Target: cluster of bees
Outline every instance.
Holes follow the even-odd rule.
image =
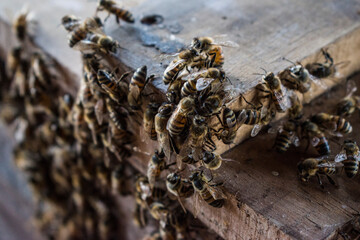
[[[130,12],[119,7],[114,1],[100,0],[95,15],[84,20],[72,15],[65,15],[61,21],[68,34],[69,47],[81,51],[83,63],[83,74],[76,99],[56,85],[57,74],[50,58],[39,51],[29,52],[25,49],[27,22],[27,12],[20,15],[14,24],[15,34],[20,44],[10,52],[7,62],[7,76],[9,80],[4,83],[8,91],[2,93],[2,100],[17,103],[10,111],[2,111],[2,116],[15,127],[16,138],[15,159],[17,165],[27,173],[29,182],[37,196],[38,208],[37,218],[41,229],[51,238],[84,238],[109,239],[117,236],[117,227],[120,221],[116,195],[126,195],[132,192],[135,199],[134,223],[142,228],[147,225],[149,214],[158,224],[158,229],[145,239],[186,239],[189,233],[187,212],[182,200],[192,196],[199,197],[211,207],[220,208],[225,204],[226,196],[222,190],[222,183],[214,183],[213,172],[220,168],[224,159],[216,152],[216,140],[232,145],[243,124],[253,126],[250,136],[254,136],[278,114],[288,111],[288,118],[277,132],[274,146],[278,152],[284,153],[292,146],[299,146],[303,139],[317,150],[319,158],[308,158],[297,165],[302,182],[307,180],[316,175],[322,187],[320,176],[325,175],[331,183],[335,184],[330,175],[337,172],[336,165],[341,161],[347,177],[353,177],[358,173],[359,150],[355,141],[345,140],[342,151],[330,162],[325,156],[331,155],[327,135],[339,137],[352,131],[350,123],[343,118],[352,114],[360,105],[360,98],[353,95],[355,87],[351,87],[348,95],[339,103],[336,115],[320,113],[305,119],[301,102],[298,95],[311,91],[312,84],[323,85],[322,79],[334,75],[336,70],[333,59],[325,49],[321,50],[326,62],[311,63],[304,66],[298,63],[276,74],[265,71],[261,81],[256,87],[254,97],[250,100],[240,95],[246,106],[238,111],[230,109],[231,100],[241,91],[235,91],[223,68],[224,62],[223,47],[238,47],[234,42],[219,42],[209,37],[194,38],[187,48],[176,55],[165,70],[162,79],[167,88],[166,99],[156,96],[148,84],[157,77],[148,74],[146,66],[141,66],[132,73],[113,66],[109,60],[120,47],[118,42],[103,32],[103,23],[97,12],[105,11],[117,21],[134,22],[134,18]],[[141,151],[133,145],[136,133],[140,129],[141,137],[158,142],[158,147],[150,158],[146,175],[138,174],[133,182],[133,191],[124,184],[137,172],[125,163],[134,151]],[[146,96],[150,103],[143,103]],[[142,123],[137,122],[140,114]],[[163,171],[169,172],[165,178]]]

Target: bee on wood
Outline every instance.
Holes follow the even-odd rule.
[[[317,151],[321,156],[330,154],[330,147],[327,139],[326,138],[324,133],[319,129],[318,125],[308,120],[306,120],[301,126],[301,130],[302,132],[308,140],[307,150],[311,141],[312,146],[314,146]]]
[[[204,89],[200,94],[195,100],[196,112],[201,115],[207,117],[213,116],[214,115],[218,116],[225,105],[223,104],[231,97],[230,95],[226,95],[226,92],[220,89],[217,89],[214,93],[211,89],[211,87]]]
[[[174,107],[174,105],[170,104],[165,104],[158,109],[158,113],[155,116],[154,123],[158,141],[159,145],[159,148],[163,150],[167,159],[170,159],[170,143],[169,134],[166,127],[169,119],[173,111]]]
[[[191,182],[195,190],[202,198],[205,202],[211,206],[216,208],[220,208],[224,205],[225,199],[227,199],[226,195],[217,187],[221,184],[211,184],[209,183],[213,180],[212,179],[208,179],[203,173],[203,171],[195,171],[190,175],[189,179]]]
[[[166,69],[165,69],[163,77],[163,81],[166,85],[177,79],[178,75],[182,71],[185,67],[189,73],[191,71],[187,68],[190,67],[201,66],[202,60],[201,62],[201,58],[196,50],[192,49],[186,49],[179,53],[176,58],[172,61]]]
[[[111,73],[106,70],[102,69],[99,69],[97,73],[97,78],[98,82],[101,87],[108,95],[111,99],[119,104],[125,99],[126,94],[127,90],[125,86],[122,81],[125,78],[129,75],[129,72],[125,73],[121,76],[119,80],[116,80],[116,77]]]
[[[360,155],[359,148],[356,142],[352,140],[345,140],[340,153],[336,155],[335,160],[337,162],[342,162],[344,166],[345,174],[346,172],[347,177],[351,178],[355,177],[358,172],[359,168]]]
[[[203,153],[202,162],[206,168],[212,170],[212,171],[216,170],[220,168],[223,161],[224,160],[231,160],[229,159],[223,159],[220,155],[209,151],[206,151]]]
[[[187,198],[191,196],[194,192],[194,189],[189,181],[185,179],[182,179],[180,175],[177,173],[169,173],[167,177],[166,182],[167,190],[178,198],[178,200],[184,211],[185,213],[186,211],[186,210],[182,203],[181,198]]]
[[[155,127],[155,116],[158,112],[158,107],[159,109],[160,104],[156,103],[149,103],[144,113],[143,122],[143,129],[146,135],[147,134],[150,138],[152,140],[157,140],[157,133]]]
[[[194,111],[195,103],[194,99],[190,97],[186,97],[182,99],[181,100],[174,112],[171,116],[167,123],[167,129],[172,137],[180,135],[183,131],[186,124],[187,124],[188,118],[187,120],[188,115]]]
[[[205,53],[206,57],[205,62],[205,66],[208,68],[222,68],[222,67],[224,63],[224,56],[222,48],[222,46],[229,47],[239,47],[239,45],[235,43],[230,41],[220,42],[215,42],[214,38],[208,37],[197,37],[199,38],[195,38],[192,40],[191,47],[192,47],[201,53]]]
[[[170,166],[174,164],[166,164],[165,157],[165,155],[163,151],[159,152],[156,150],[155,149],[155,153],[151,158],[148,164],[147,175],[147,176],[149,180],[150,187],[153,188],[156,182],[160,177],[162,171],[169,168]]]
[[[287,151],[290,147],[292,145],[299,146],[299,139],[296,133],[298,128],[298,126],[296,122],[291,121],[287,121],[278,132],[278,133],[275,140],[275,148],[279,153],[283,153]]]
[[[33,15],[30,13],[29,14],[29,10],[26,5],[20,11],[15,18],[13,22],[13,28],[15,35],[20,42],[23,42],[29,32],[31,23],[34,23]]]
[[[178,104],[181,98],[181,91],[184,81],[178,78],[170,83],[168,88],[167,91],[166,95],[168,102],[174,104]]]
[[[274,73],[270,72],[265,74],[262,79],[262,82],[257,85],[256,87],[257,93],[257,97],[263,107],[264,101],[268,100],[269,102],[268,108],[271,103],[274,103],[275,107],[278,112],[285,112],[287,109],[289,104],[288,101],[285,90],[282,85],[279,77],[274,75]]]
[[[347,134],[352,132],[352,127],[350,123],[343,118],[339,116],[332,115],[325,113],[318,113],[310,118],[311,121],[317,124],[320,128],[331,131],[332,133],[339,134],[339,136],[342,134]]]
[[[325,78],[331,75],[333,75],[336,71],[333,59],[327,51],[326,49],[321,49],[321,51],[325,59],[325,62],[323,63],[316,63],[318,62],[307,64],[305,67],[311,75],[312,75],[319,78]]]
[[[133,110],[139,110],[142,104],[142,95],[143,91],[147,84],[155,78],[155,75],[150,75],[147,79],[147,68],[146,66],[142,66],[136,70],[132,78],[131,79],[129,86],[129,91],[127,96],[128,102],[130,106]]]
[[[127,116],[125,113],[121,112],[121,108],[120,110],[117,105],[114,101],[109,98],[106,98],[106,106],[108,114],[110,119],[117,128],[122,129],[127,129],[127,122],[126,120]]]
[[[116,54],[118,48],[120,48],[120,44],[115,40],[109,36],[105,35],[102,33],[93,33],[95,34],[90,34],[88,38],[84,40],[79,41],[72,47],[82,52],[89,52],[91,53],[96,52],[94,53],[101,52],[107,54],[113,53]]]
[[[336,185],[335,181],[330,177],[336,173],[336,164],[325,160],[313,158],[308,158],[301,162],[297,165],[298,171],[298,173],[300,177],[302,182],[308,182],[308,181],[311,177],[316,176],[321,187],[322,188],[324,188],[323,184],[321,180],[320,175],[325,175],[330,183],[333,185]]]
[[[360,97],[358,96],[353,95],[357,90],[357,88],[354,81],[348,81],[347,84],[347,95],[337,104],[336,109],[336,114],[340,116],[348,116],[352,115],[355,111],[356,109],[360,109]]]
[[[68,43],[71,48],[75,47],[76,48],[81,48],[81,41],[85,39],[90,34],[96,33],[97,34],[104,34],[101,29],[102,25],[101,21],[98,17],[88,18],[87,18],[82,22],[79,21],[81,20],[73,16],[71,16],[67,15],[62,18],[62,24],[67,31],[69,32],[68,39]]]
[[[120,8],[115,1],[109,0],[100,0],[96,11],[106,11],[109,13],[108,17],[105,20],[112,14],[114,14],[116,18],[116,22],[119,23],[120,21],[119,22],[120,19],[125,21],[129,23],[133,23],[136,21],[135,20],[132,14],[127,10]]]
[[[300,100],[296,94],[291,94],[290,97],[291,106],[288,110],[288,116],[289,120],[298,121],[303,117],[303,106],[300,101]]]

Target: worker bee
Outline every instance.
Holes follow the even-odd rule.
[[[100,0],[96,11],[106,11],[109,13],[108,17],[107,18],[112,14],[114,14],[116,18],[118,24],[120,19],[125,21],[129,23],[133,23],[136,21],[135,20],[132,14],[127,10],[120,8],[114,1],[110,0]]]
[[[131,79],[129,86],[129,91],[127,96],[128,102],[130,106],[133,110],[139,110],[142,104],[142,93],[145,87],[149,82],[155,78],[155,75],[150,75],[147,79],[147,67],[144,65],[136,70],[132,78]]]
[[[109,98],[106,98],[106,106],[108,114],[110,119],[117,128],[122,129],[127,129],[127,122],[126,120],[127,116],[125,113],[121,112],[121,109],[119,109],[114,101]]]
[[[150,186],[152,189],[159,178],[161,174],[162,171],[169,168],[169,167],[174,164],[166,164],[165,157],[165,155],[163,151],[159,152],[160,151],[155,150],[155,153],[151,158],[148,164],[147,176],[149,180]]]
[[[155,115],[157,114],[160,104],[156,103],[149,103],[144,113],[143,122],[143,131],[149,136],[151,140],[157,140],[157,133],[155,127]],[[142,136],[144,135],[142,134],[141,134]]]
[[[283,112],[287,110],[289,104],[288,101],[285,90],[282,85],[280,80],[279,77],[274,75],[274,73],[270,72],[265,74],[262,79],[262,82],[257,85],[256,87],[258,100],[260,101],[261,105],[265,105],[263,101],[267,99],[269,100],[269,105],[273,102],[278,112]]]
[[[78,50],[84,53],[96,53],[101,52],[107,54],[113,53],[115,54],[116,53],[118,48],[120,48],[120,44],[115,40],[109,36],[105,35],[102,33],[96,33],[88,35],[88,38],[77,42],[73,47],[73,48]]]
[[[185,67],[189,73],[191,71],[187,67],[192,67],[201,66],[202,61],[197,51],[193,49],[187,49],[182,51],[177,55],[177,56],[169,65],[165,70],[164,72],[163,81],[166,85],[177,79],[178,75],[182,71]]]
[[[213,92],[210,87],[203,90],[200,94],[195,100],[196,112],[201,115],[207,117],[209,117],[215,115],[219,115],[221,111],[224,107],[224,103],[228,101],[231,97],[231,94],[226,95],[226,92],[221,89],[217,89]]]
[[[291,106],[288,110],[288,116],[289,120],[299,121],[303,116],[303,106],[300,101],[297,95],[295,94],[291,94],[290,97]]]
[[[216,170],[221,167],[223,160],[229,161],[231,159],[223,159],[220,155],[209,151],[205,151],[203,154],[202,161],[205,167],[213,171],[214,170]]]
[[[353,95],[357,90],[357,88],[354,82],[352,81],[348,81],[347,84],[347,93],[348,93],[337,105],[336,111],[337,115],[342,116],[350,116],[356,109],[360,109],[360,98],[359,96],[355,96]]]
[[[166,95],[168,102],[174,104],[178,104],[181,98],[181,91],[184,81],[178,78],[170,83],[168,88],[167,91]]]
[[[67,15],[62,18],[62,23],[64,27],[68,32],[69,30],[68,41],[69,45],[71,48],[75,47],[75,48],[80,50],[82,47],[81,41],[85,39],[90,34],[96,33],[97,34],[104,34],[101,29],[102,25],[101,21],[98,17],[88,18],[87,18],[81,23],[79,19],[73,16],[72,16]]]
[[[208,37],[197,37],[199,38],[195,38],[192,40],[191,47],[192,47],[201,53],[205,53],[206,54],[205,65],[207,68],[222,68],[222,67],[224,63],[224,55],[222,50],[222,46],[229,47],[238,47],[238,44],[235,43],[230,41],[220,42],[215,42],[214,38]]]
[[[299,146],[299,139],[297,135],[296,134],[298,126],[296,122],[292,121],[287,121],[278,132],[278,133],[275,140],[275,147],[277,151],[277,152],[282,153],[286,152],[290,147],[293,143],[295,146]]]
[[[31,13],[29,13],[27,6],[24,6],[15,18],[13,23],[13,27],[15,35],[20,42],[23,42],[25,39],[29,31],[30,23],[34,22],[33,17]]]
[[[238,122],[248,125],[254,125],[254,126],[251,132],[251,136],[254,137],[259,133],[263,125],[267,125],[274,118],[276,114],[276,109],[272,108],[268,110],[267,108],[263,106],[263,107],[255,109],[243,109],[240,113],[238,117]]]
[[[330,154],[330,147],[327,139],[326,138],[324,133],[319,129],[318,125],[308,120],[306,120],[306,121],[302,123],[301,128],[302,133],[308,138],[308,144],[307,148],[309,147],[310,141],[317,151],[321,156]]]
[[[180,135],[180,133],[182,133],[187,122],[187,116],[193,111],[195,106],[195,102],[193,98],[189,97],[186,97],[182,99],[181,100],[174,112],[171,116],[167,123],[167,129],[172,137]]]
[[[158,112],[155,116],[154,123],[158,141],[159,143],[159,148],[163,150],[167,159],[170,159],[170,145],[168,132],[166,128],[167,124],[168,121],[173,111],[174,106],[171,104],[166,104],[159,107]]]
[[[330,183],[333,185],[336,185],[335,181],[330,176],[336,173],[336,164],[328,161],[327,160],[312,158],[308,158],[301,162],[297,165],[298,171],[300,177],[303,182],[308,182],[308,181],[312,176],[316,176],[321,187],[322,188],[324,188],[323,184],[321,180],[320,175],[325,175]]]
[[[194,192],[194,190],[191,184],[188,180],[184,179],[182,179],[180,175],[177,173],[170,173],[167,177],[166,183],[167,189],[169,192],[176,196],[183,210],[186,212],[186,209],[183,204],[181,200],[181,198],[187,198],[191,196]]]
[[[343,146],[342,145],[342,150],[337,156],[336,154],[335,161],[338,162],[342,162],[344,166],[345,174],[346,172],[347,177],[352,178],[358,173],[359,168],[360,154],[359,149],[355,141],[351,140],[345,140]]]
[[[116,80],[115,76],[111,73],[106,70],[103,69],[99,69],[97,73],[97,78],[98,82],[101,87],[108,95],[112,100],[118,103],[121,103],[125,97],[127,89],[126,89],[124,83],[123,85],[122,79],[123,79],[129,75],[129,72],[125,73],[121,76],[119,80]]]
[[[236,136],[237,131],[244,122],[249,119],[248,118],[244,116],[246,115],[246,111],[242,111],[237,117],[233,110],[230,110],[232,109],[226,107],[223,112],[223,116],[221,124],[223,126],[217,131],[221,133],[219,134],[218,135],[217,133],[219,141],[221,139],[224,144],[232,144]],[[250,118],[255,116],[252,116],[250,112]]]
[[[197,193],[201,196],[203,200],[209,204],[211,206],[217,208],[221,208],[224,204],[226,198],[227,198],[225,194],[217,186],[221,185],[219,184],[211,184],[209,183],[213,180],[211,179],[209,180],[203,173],[203,171],[195,171],[190,175],[189,179]]]
[[[336,70],[335,67],[333,59],[327,51],[326,49],[321,49],[321,51],[323,55],[325,58],[325,63],[316,63],[318,62],[307,64],[305,67],[311,75],[312,75],[319,78],[325,78],[329,76],[334,74]]]
[[[51,84],[51,80],[53,76],[48,66],[46,57],[42,54],[38,52],[34,52],[31,58],[31,65],[32,75],[31,75],[33,78],[29,80],[30,89],[36,89],[41,88],[44,90],[48,89]],[[36,86],[36,82],[40,84],[40,86]]]
[[[315,123],[322,129],[329,130],[333,133],[338,133],[340,137],[341,133],[346,134],[353,132],[352,131],[352,127],[350,123],[343,118],[339,116],[332,115],[325,113],[318,113],[310,118],[311,121]]]

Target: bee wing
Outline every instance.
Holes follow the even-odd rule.
[[[333,167],[336,165],[334,163],[328,162],[323,162],[325,163],[320,163],[316,166],[321,167]]]
[[[238,129],[247,119],[246,115],[246,111],[244,108],[240,113],[238,117],[237,118],[237,124],[238,126],[237,125]],[[231,119],[227,119],[230,121],[231,121]],[[229,126],[229,123],[228,124]]]
[[[92,18],[88,18],[86,19],[85,20],[87,29],[92,32],[96,34],[105,35],[105,34],[94,19]]]
[[[348,80],[346,86],[346,94],[345,98],[348,98],[352,96],[354,92],[358,91],[357,90],[357,87],[355,81],[351,80]]]
[[[170,71],[175,68],[181,64],[185,62],[185,60],[183,59],[178,59],[180,60],[175,60],[171,62],[170,63],[168,67],[166,68],[165,72]]]
[[[69,29],[69,31],[72,31],[73,30],[80,25],[80,21],[71,21],[73,22],[64,23],[63,25],[65,29]]]
[[[201,91],[208,87],[214,80],[213,78],[199,78],[197,81],[196,85],[196,89],[199,91]]]
[[[196,72],[194,72],[182,78],[183,80],[187,80],[191,79],[191,80],[196,78],[200,75],[207,72],[208,70],[206,69],[201,70]]]
[[[324,81],[319,78],[316,77],[310,74],[309,75],[309,79],[317,85],[324,89],[328,88],[327,87],[327,86]]]
[[[225,47],[238,48],[239,46],[240,45],[232,41],[224,41],[222,42],[217,42],[213,44],[218,45]]]
[[[251,137],[255,137],[260,131],[262,127],[263,126],[259,124],[255,124],[251,132]]]
[[[299,147],[300,145],[300,138],[295,134],[290,138],[292,139],[290,139],[292,143],[295,147]]]
[[[336,161],[334,162],[340,162],[346,160],[347,158],[346,152],[344,150],[342,151],[338,154],[336,155],[334,160]]]
[[[222,199],[227,199],[227,197],[223,192],[220,187],[213,187],[208,184],[207,183],[207,187],[210,193],[213,197],[215,200]]]
[[[80,41],[73,46],[73,49],[80,50],[78,51],[85,52],[92,52],[98,49],[99,48],[97,44],[88,40],[82,40]]]
[[[282,87],[281,88],[281,92],[275,91],[273,93],[277,100],[281,109],[284,111],[286,111],[290,106],[291,105],[289,99],[287,95],[287,91]]]
[[[95,107],[94,106],[96,118],[100,126],[101,124],[102,126],[104,115],[104,99],[102,98],[100,99],[96,102]]]

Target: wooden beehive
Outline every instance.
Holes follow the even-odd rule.
[[[306,64],[320,58],[319,50],[326,46],[336,62],[349,62],[344,67],[339,66],[337,78],[326,81],[327,89],[314,85],[310,94],[305,95],[307,102],[328,91],[333,86],[343,83],[345,79],[360,69],[360,16],[358,12],[360,4],[354,0],[345,2],[331,1],[280,1],[274,2],[263,0],[254,3],[250,1],[197,1],[156,1],[124,2],[137,18],[134,25],[123,24],[120,28],[111,17],[106,24],[105,32],[118,40],[122,48],[117,56],[120,67],[124,69],[135,69],[142,65],[147,65],[150,72],[161,76],[167,62],[161,54],[171,54],[190,43],[191,39],[196,36],[211,36],[225,34],[227,39],[238,43],[240,47],[235,49],[224,49],[226,58],[224,68],[234,87],[239,88],[250,98],[254,87],[261,79],[252,74],[261,71],[260,67],[277,72],[289,66],[288,62],[280,60],[283,57]],[[224,180],[229,200],[225,207],[217,211],[203,204],[198,216],[207,226],[226,239],[289,238],[318,239],[336,236],[336,230],[358,213],[360,194],[358,190],[359,182],[355,180],[338,183],[345,188],[320,190],[317,186],[301,186],[296,177],[295,165],[299,160],[297,151],[285,156],[280,156],[269,151],[274,137],[264,134],[240,145],[227,154],[238,163],[226,163],[218,173],[220,179]],[[69,13],[85,17],[93,14],[96,4],[88,1],[73,1],[72,3],[31,0],[31,6],[37,6],[38,31],[34,39],[36,45],[52,56],[59,64],[64,79],[59,79],[72,93],[76,92],[81,74],[81,63],[80,54],[68,48],[65,29],[57,28],[62,16]],[[6,9],[15,12],[24,1],[1,2],[2,12],[0,47],[4,56],[15,43],[12,36]],[[218,143],[218,152],[223,153],[249,137],[251,127],[242,127],[237,135],[236,144],[230,146]],[[149,155],[135,152],[129,162],[141,172],[145,172]],[[164,22],[159,25],[147,26],[140,23],[141,16],[155,13],[164,16]],[[153,152],[156,143],[146,144],[139,139],[135,144],[143,152]],[[162,95],[166,89],[159,76],[152,84]],[[186,207],[194,213],[192,198],[186,201]],[[243,106],[241,101],[234,101],[232,105],[233,109],[239,109]],[[329,107],[337,101],[335,97],[324,101]],[[345,95],[340,89],[331,96]],[[315,111],[312,104],[307,108],[307,112]],[[278,172],[280,176],[271,175],[272,170]],[[321,104],[317,111],[323,110]]]

